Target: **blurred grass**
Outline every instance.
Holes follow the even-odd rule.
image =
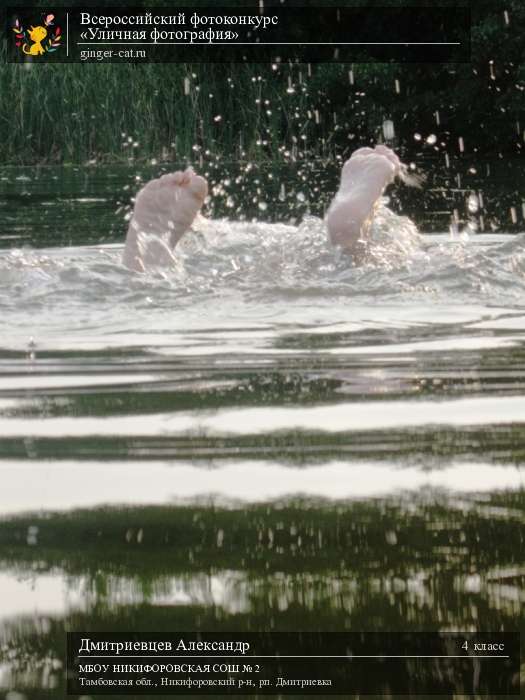
[[[394,95],[395,65],[355,65],[353,71],[360,78],[355,85],[351,84],[349,64],[280,65],[260,64],[187,64],[29,63],[11,64],[6,62],[6,47],[0,43],[0,131],[6,137],[0,140],[0,159],[6,164],[112,162],[153,159],[175,161],[189,160],[194,163],[218,156],[225,160],[288,161],[303,158],[331,156],[360,141],[373,138],[388,110],[383,103]],[[372,88],[379,79],[383,87],[380,97]],[[371,88],[369,92],[359,92],[365,86]]]
[[[490,0],[481,0],[472,7],[472,62],[463,64],[304,64],[272,66],[268,64],[77,64],[41,63],[9,64],[6,60],[6,41],[0,41],[0,162],[11,164],[110,162],[141,160],[199,161],[219,156],[222,160],[289,161],[305,158],[344,156],[356,147],[376,141],[384,118],[394,119],[397,137],[396,146],[405,157],[413,158],[426,146],[416,144],[418,135],[435,135],[441,149],[453,155],[458,153],[458,138],[465,140],[465,154],[501,157],[505,154],[522,156],[525,147],[524,122],[525,65],[523,61],[523,32],[525,28],[525,5],[519,0],[507,0],[511,22],[507,27],[503,12]],[[334,0],[293,0],[293,4],[329,6],[338,2]],[[180,5],[207,6],[210,0],[181,0]],[[225,5],[259,4],[252,0],[224,0]],[[58,0],[58,6],[81,4],[75,0]],[[383,0],[382,5],[405,5],[399,0]],[[356,5],[376,5],[375,0],[359,0]],[[163,0],[149,0],[148,6],[164,5]],[[112,6],[128,6],[121,0],[113,0]],[[23,0],[11,0],[10,6],[24,5]],[[82,6],[94,5],[97,0],[83,0]],[[418,5],[434,4],[427,0],[419,0]],[[442,0],[442,5],[452,5],[451,0]],[[438,146],[426,150],[437,154]],[[34,0],[35,5],[44,5],[43,0]]]
[[[287,92],[291,79],[273,72],[270,66],[244,65],[229,65],[227,72],[221,64],[144,64],[6,64],[0,55],[0,129],[6,138],[0,140],[0,157],[4,163],[84,162],[88,160],[107,161],[156,158],[166,160],[197,159],[207,151],[234,159],[276,157],[281,152],[306,146],[308,128],[316,126],[313,113],[306,115],[306,91],[291,89]]]
[[[25,164],[151,161],[189,161],[200,167],[204,160],[293,162],[302,159],[344,157],[357,147],[377,141],[384,118],[394,119],[397,137],[396,146],[405,158],[415,158],[425,146],[418,135],[434,134],[445,152],[456,155],[460,136],[466,142],[468,153],[485,155],[522,154],[523,98],[525,67],[512,63],[498,64],[493,79],[487,80],[489,64],[382,64],[305,64],[272,66],[268,64],[112,64],[6,63],[5,45],[0,46],[0,161],[6,164]]]

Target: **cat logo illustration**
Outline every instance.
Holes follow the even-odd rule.
[[[15,33],[15,41],[16,45],[24,54],[36,57],[41,56],[48,52],[54,52],[60,47],[62,38],[61,29],[59,26],[54,27],[54,14],[49,14],[44,16],[43,25],[30,26],[26,31],[17,17],[15,21],[13,29]]]

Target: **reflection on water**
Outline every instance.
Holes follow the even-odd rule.
[[[0,691],[16,690],[31,698],[64,697],[63,640],[66,630],[160,631],[339,630],[518,630],[523,627],[525,508],[524,470],[525,266],[522,236],[427,236],[412,247],[408,222],[382,207],[376,227],[383,240],[375,258],[359,269],[327,246],[320,215],[324,199],[287,185],[281,211],[268,209],[282,223],[214,222],[193,233],[180,249],[177,269],[138,277],[119,266],[120,246],[113,243],[125,228],[114,210],[136,186],[132,169],[99,173],[71,169],[71,177],[55,183],[78,194],[60,200],[50,194],[52,178],[28,181],[0,173],[7,235],[0,262]],[[21,243],[48,244],[50,239],[80,246],[30,250]],[[219,208],[234,196],[227,186],[216,194]],[[257,185],[253,173],[243,181],[244,194]],[[237,219],[241,192],[230,208]],[[21,203],[27,216],[13,216]],[[415,217],[421,227],[429,211]]]
[[[523,622],[523,494],[459,498],[441,493],[421,494],[409,501],[402,497],[369,502],[278,501],[258,506],[222,506],[216,502],[198,506],[90,509],[52,515],[20,516],[4,522],[0,538],[0,562],[5,573],[0,577],[0,595],[9,595],[10,609],[1,622],[4,654],[10,663],[3,682],[45,687],[51,678],[61,688],[63,639],[65,630],[143,630],[172,632],[178,630],[248,631],[254,629],[367,630],[406,629],[518,630]]]

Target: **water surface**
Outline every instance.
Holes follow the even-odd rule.
[[[28,697],[64,697],[63,647],[65,631],[378,630],[516,630],[523,626],[524,557],[525,227],[514,182],[480,177],[486,164],[466,184],[440,171],[419,200],[409,191],[394,193],[374,224],[380,245],[361,268],[328,246],[321,218],[336,171],[319,184],[326,166],[318,163],[281,177],[239,168],[240,182],[217,179],[208,218],[183,240],[176,268],[134,275],[120,265],[126,208],[133,190],[157,168],[2,170],[0,177],[0,522],[0,689],[21,691]],[[419,241],[406,213],[426,235]],[[498,219],[498,231],[485,232]]]

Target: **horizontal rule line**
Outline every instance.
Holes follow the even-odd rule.
[[[389,658],[402,659],[416,659],[420,658],[431,659],[447,658],[464,659],[469,659],[473,660],[482,658],[489,659],[499,658],[500,659],[509,659],[510,655],[404,655],[261,655],[244,657],[221,655],[192,655],[188,656],[172,655],[78,655],[78,658],[114,658],[118,659],[127,658],[133,658],[138,659],[147,658],[162,659],[169,658],[174,659],[219,658],[230,659],[234,658],[240,661],[247,662],[252,659],[320,659],[359,659],[372,658],[385,659]]]
[[[93,42],[75,42],[79,45],[177,45],[240,46],[252,46],[256,47],[273,46],[378,46],[461,46],[461,42],[331,42],[312,42],[308,43],[302,42],[267,42],[263,43],[243,42],[231,42],[227,43],[207,42],[134,42],[95,41]]]

